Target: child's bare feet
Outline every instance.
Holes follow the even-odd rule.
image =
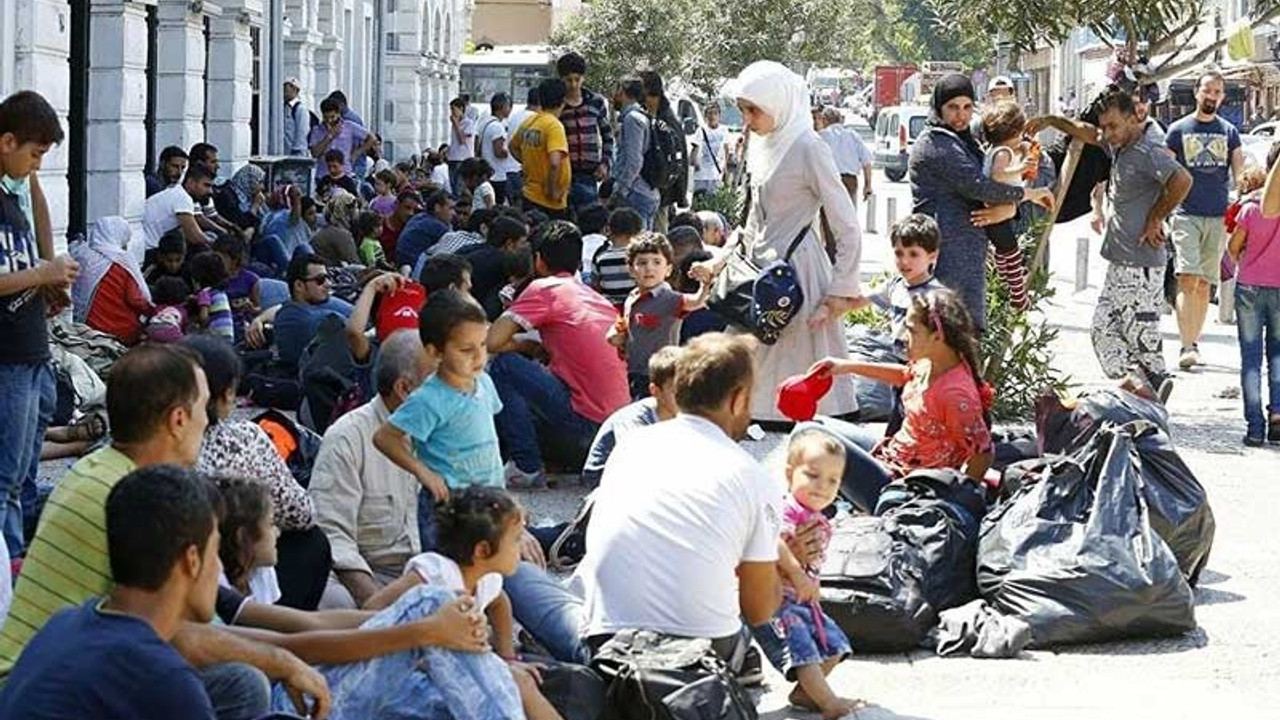
[[[830,701],[825,707],[821,706],[810,697],[798,683],[787,700],[794,706],[809,711],[821,713],[823,720],[837,720],[857,711],[871,706],[864,699],[850,699],[832,696]]]

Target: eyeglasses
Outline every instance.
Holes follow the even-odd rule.
[[[330,276],[326,273],[310,278],[306,278],[304,282],[312,282],[316,283],[320,285],[327,285],[330,281]]]

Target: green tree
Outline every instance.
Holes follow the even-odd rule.
[[[1206,0],[1069,0],[1047,4],[1039,0],[926,0],[925,4],[934,11],[944,24],[966,36],[1001,37],[1020,49],[1029,51],[1043,45],[1064,42],[1076,27],[1087,27],[1107,46],[1126,49],[1131,57],[1136,57],[1143,42],[1150,57],[1165,56],[1146,79],[1153,81],[1175,76],[1204,62],[1227,42],[1226,32],[1221,33],[1221,38],[1201,46],[1191,45],[1202,23],[1213,22],[1216,5]],[[1248,18],[1250,26],[1255,28],[1280,16],[1280,0],[1254,0]]]

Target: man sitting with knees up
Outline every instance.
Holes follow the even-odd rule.
[[[676,359],[675,397],[680,413],[672,420],[632,431],[613,453],[605,469],[587,532],[587,552],[577,574],[585,593],[578,599],[527,562],[505,583],[518,621],[558,659],[583,662],[612,635],[626,629],[651,630],[682,637],[707,638],[735,672],[743,670],[749,639],[743,632],[743,619],[752,626],[768,621],[781,603],[781,583],[776,569],[783,487],[737,443],[749,427],[754,366],[753,343],[747,339],[714,332],[694,339]]]

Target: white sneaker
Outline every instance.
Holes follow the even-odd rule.
[[[521,490],[547,488],[547,478],[541,470],[531,473],[527,473],[519,469],[514,461],[508,461],[504,467],[504,481],[507,489]]]
[[[1197,365],[1201,364],[1199,353],[1195,348],[1183,348],[1180,353],[1179,362],[1179,366],[1183,371],[1188,371]]]

